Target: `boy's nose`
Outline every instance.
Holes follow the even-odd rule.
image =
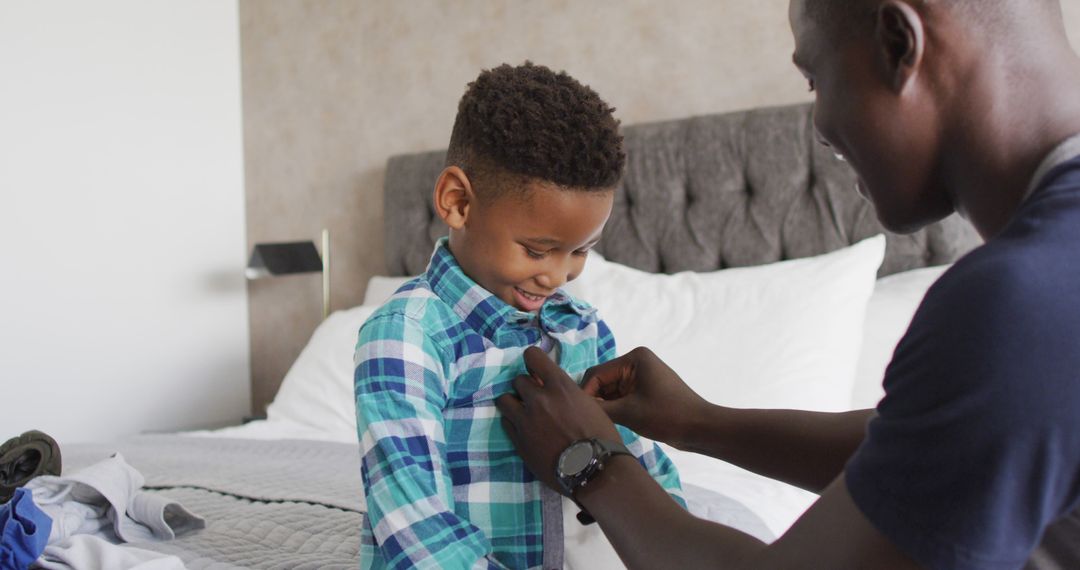
[[[536,280],[539,285],[549,291],[551,291],[563,285],[568,281],[566,272],[561,270],[554,271],[548,271],[541,274],[536,277]]]

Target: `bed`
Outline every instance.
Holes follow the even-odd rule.
[[[629,164],[602,241],[570,291],[597,305],[615,334],[621,353],[641,344],[652,347],[709,400],[747,407],[792,407],[833,411],[874,406],[881,393],[880,380],[892,351],[926,289],[950,263],[979,242],[967,224],[953,217],[907,237],[883,232],[868,204],[854,192],[855,177],[849,167],[814,141],[809,106],[794,105],[624,127]],[[285,378],[264,420],[212,432],[140,436],[110,445],[73,445],[63,449],[67,473],[119,451],[146,476],[148,489],[179,501],[208,521],[205,529],[165,542],[132,545],[179,556],[189,568],[356,568],[359,532],[364,510],[352,398],[352,349],[360,323],[404,280],[423,271],[436,240],[447,231],[432,211],[431,187],[442,166],[442,151],[393,156],[387,163],[385,188],[386,258],[389,274],[371,279],[363,306],[336,312],[321,324]],[[813,495],[706,458],[669,450],[681,473],[692,512],[772,541],[814,500]],[[595,526],[581,527],[567,512],[566,567],[617,568],[622,566]]]

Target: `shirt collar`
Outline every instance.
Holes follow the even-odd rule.
[[[433,292],[472,328],[499,346],[521,346],[534,344],[540,340],[540,329],[536,324],[538,317],[541,327],[550,332],[562,332],[567,328],[558,317],[567,313],[575,313],[582,321],[591,322],[597,319],[595,309],[572,298],[561,289],[547,299],[539,311],[539,315],[519,310],[489,292],[465,274],[448,247],[448,238],[444,237],[438,240],[426,271],[426,276]]]
[[[1077,134],[1065,140],[1057,146],[1047,155],[1036,170],[1025,192],[1025,198],[1031,195],[1041,184],[1047,175],[1058,166],[1067,161],[1075,157],[1080,156],[1080,134]]]

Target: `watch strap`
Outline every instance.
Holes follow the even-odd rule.
[[[613,456],[618,455],[623,455],[634,456],[623,443],[593,437],[590,441],[598,451],[596,458],[599,464],[599,468],[590,473],[588,477],[575,487],[567,490],[569,498],[575,503],[579,509],[576,517],[580,524],[585,525],[589,525],[595,523],[596,521],[583,505],[574,497],[574,492],[593,478],[602,471],[604,465],[607,460]]]
[[[591,440],[601,449],[600,459],[603,460],[616,455],[622,454],[632,456],[632,454],[626,446],[622,442],[618,442],[597,438]]]

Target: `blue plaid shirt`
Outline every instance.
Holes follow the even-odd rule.
[[[364,489],[368,508],[361,535],[361,568],[539,568],[544,562],[543,493],[553,493],[532,476],[502,428],[494,400],[512,390],[511,379],[524,372],[523,353],[526,347],[544,344],[545,335],[558,344],[559,365],[579,382],[586,369],[616,356],[614,337],[593,308],[559,291],[535,314],[520,311],[497,298],[465,275],[442,239],[437,245],[426,272],[403,286],[362,325],[355,355],[355,392]],[[657,446],[620,426],[619,430],[628,448],[677,501],[685,506],[676,468]],[[562,550],[561,515],[557,521],[559,543],[548,548]]]

